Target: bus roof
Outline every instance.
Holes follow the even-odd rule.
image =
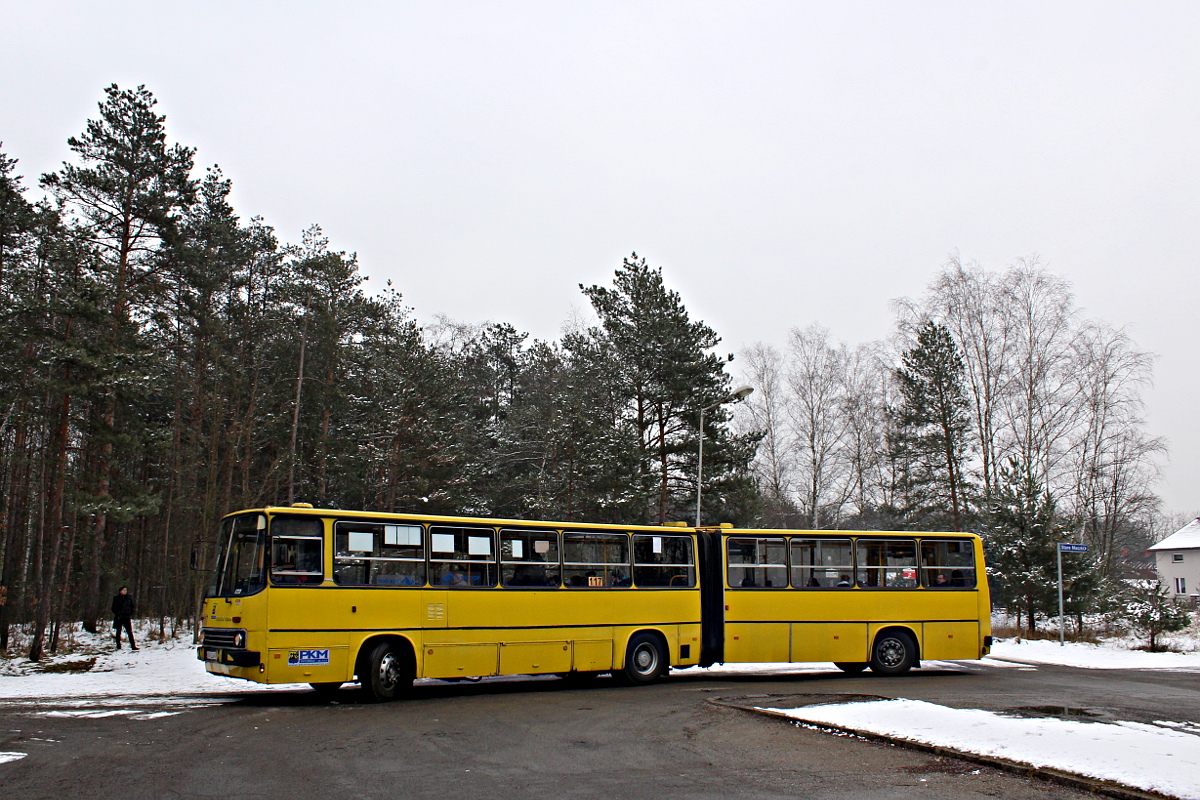
[[[595,530],[647,531],[665,534],[700,531],[718,534],[723,537],[811,534],[817,536],[841,536],[895,538],[927,537],[931,536],[979,539],[979,535],[968,532],[942,531],[868,531],[833,529],[816,530],[769,528],[741,528],[708,526],[696,527],[683,523],[669,523],[665,525],[636,525],[545,520],[526,520],[497,517],[438,515],[363,511],[348,509],[315,508],[303,506],[268,506],[241,510],[227,514],[224,518],[250,513],[281,514],[326,517],[336,516],[363,520],[428,522],[452,524],[479,524],[499,526],[507,525],[524,527],[543,526],[560,530],[582,529]]]
[[[269,506],[260,508],[251,508],[229,513],[224,518],[250,513],[301,515],[325,517],[333,516],[363,520],[427,522],[454,524],[479,524],[501,526],[507,525],[524,527],[541,526],[557,529],[581,529],[642,530],[660,533],[692,533],[695,529],[684,523],[668,523],[664,525],[635,525],[583,522],[569,522],[549,520],[526,520],[496,517],[439,515],[364,511],[348,509],[329,509],[293,506]]]
[[[770,536],[806,534],[825,537],[851,536],[856,537],[901,538],[926,537],[946,537],[980,539],[978,534],[962,531],[876,530],[828,529],[812,530],[802,529],[756,528],[739,529],[731,528],[702,528],[726,536]]]

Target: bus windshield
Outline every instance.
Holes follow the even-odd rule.
[[[217,569],[209,594],[219,596],[237,595],[241,596],[255,593],[264,587],[264,546],[267,518],[261,514],[245,514],[223,520],[218,543]]]

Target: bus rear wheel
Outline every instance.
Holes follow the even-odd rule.
[[[636,685],[649,684],[659,679],[668,670],[667,657],[661,640],[655,635],[650,633],[639,633],[630,638],[626,651],[625,664],[619,676],[625,683]]]
[[[364,675],[360,675],[361,685],[369,700],[377,702],[384,702],[396,699],[411,687],[413,677],[404,654],[394,642],[384,641],[374,646],[367,657]]]
[[[868,666],[868,662],[834,662],[837,668],[847,674],[858,674],[864,671]]]
[[[888,676],[899,676],[909,671],[916,661],[916,644],[910,635],[902,631],[886,631],[877,637],[873,648],[870,666],[872,672]]]

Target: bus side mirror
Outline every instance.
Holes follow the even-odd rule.
[[[201,567],[202,553],[204,546],[212,544],[214,542],[203,540],[195,540],[192,544],[189,561],[191,570],[196,571],[200,571],[205,568]]]

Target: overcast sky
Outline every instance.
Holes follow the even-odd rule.
[[[70,156],[64,140],[82,131],[108,84],[145,85],[157,95],[173,139],[198,148],[199,165],[219,164],[234,183],[234,204],[243,216],[261,215],[289,242],[318,222],[336,249],[356,251],[373,287],[391,278],[423,322],[440,313],[463,321],[504,320],[540,338],[555,339],[565,318],[586,306],[577,284],[605,283],[631,250],[661,267],[692,313],[717,329],[731,352],[757,340],[782,345],[790,328],[819,322],[850,344],[886,337],[892,327],[891,299],[919,295],[952,251],[995,271],[1032,254],[1071,283],[1084,314],[1126,327],[1140,346],[1160,356],[1148,398],[1151,432],[1169,438],[1171,457],[1159,488],[1169,509],[1200,510],[1200,428],[1197,424],[1200,328],[1200,3],[760,3],[556,2],[302,3],[47,3],[9,0],[0,29],[0,140],[30,184]]]

